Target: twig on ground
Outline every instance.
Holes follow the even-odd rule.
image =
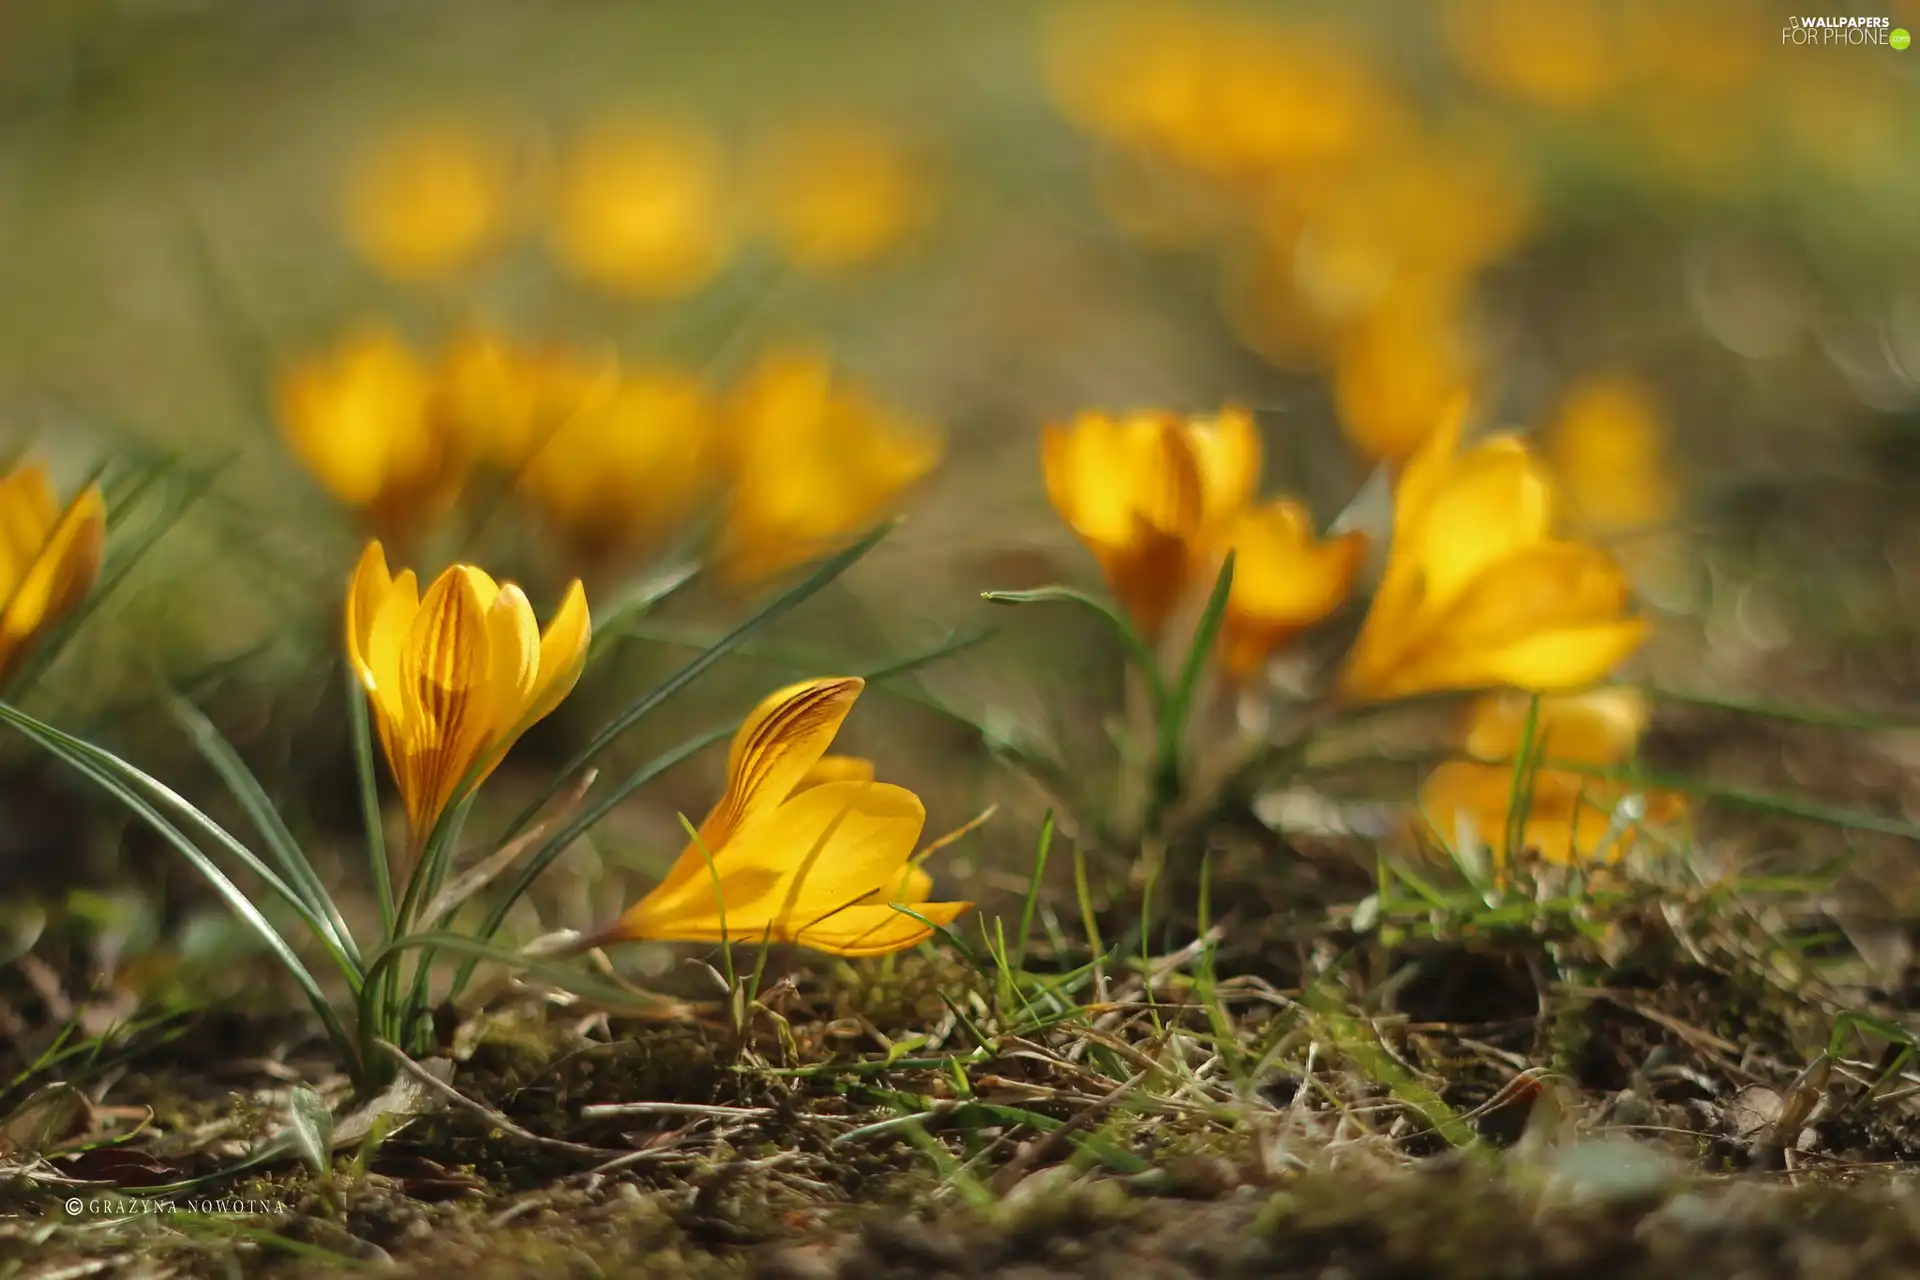
[[[393,1059],[400,1068],[430,1090],[440,1095],[448,1102],[481,1118],[493,1127],[514,1138],[542,1148],[595,1159],[624,1154],[630,1154],[537,1134],[521,1126],[498,1111],[466,1095],[434,1076],[397,1046],[385,1040],[375,1040],[376,1046]]]

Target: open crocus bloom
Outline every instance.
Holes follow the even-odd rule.
[[[0,477],[0,676],[11,672],[43,633],[71,610],[90,592],[101,566],[106,532],[105,502],[99,487],[89,484],[63,511],[58,508],[47,470],[39,465],[26,465]]]
[[[1396,487],[1393,533],[1385,573],[1341,676],[1340,695],[1352,702],[1378,702],[1439,691],[1508,686],[1539,692],[1564,692],[1591,685],[1644,641],[1646,622],[1628,615],[1629,587],[1618,562],[1600,546],[1552,536],[1554,490],[1541,464],[1517,437],[1494,437],[1460,453],[1461,414],[1455,412],[1408,464]]]
[[[522,732],[549,714],[572,689],[584,664],[592,628],[584,592],[578,581],[571,586],[543,636],[527,599],[516,584],[501,584],[470,564],[447,568],[421,598],[413,570],[392,576],[380,543],[369,543],[353,576],[346,608],[347,646],[355,671],[369,696],[379,736],[405,805],[415,841],[423,843],[448,805],[484,781]]]
[[[828,953],[854,957],[890,954],[917,944],[970,908],[970,902],[925,902],[931,880],[910,862],[926,816],[921,800],[907,788],[873,781],[869,762],[824,754],[865,684],[848,677],[813,680],[781,689],[760,703],[735,736],[729,759],[727,789],[662,881],[593,942],[637,940],[723,942],[790,942]]]
[[[1521,774],[1523,812],[1515,822],[1515,760],[1527,746],[1526,729],[1532,698],[1511,692],[1477,698],[1468,714],[1464,746],[1473,760],[1448,762],[1433,769],[1422,783],[1418,800],[1427,835],[1447,845],[1464,838],[1477,839],[1500,865],[1519,851],[1562,865],[1618,860],[1638,840],[1641,822],[1667,823],[1683,811],[1679,797],[1663,792],[1646,792],[1639,816],[1617,822],[1616,809],[1633,792],[1625,785],[1554,764],[1605,768],[1630,760],[1649,713],[1644,699],[1631,689],[1608,689],[1539,699],[1530,754],[1540,763]],[[1509,839],[1517,825],[1518,848],[1509,849]]]
[[[1241,514],[1230,534],[1235,563],[1221,634],[1221,663],[1231,678],[1243,681],[1257,674],[1276,649],[1302,631],[1324,620],[1345,602],[1365,554],[1366,535],[1354,531],[1321,541],[1315,535],[1310,514],[1296,501],[1281,498]]]
[[[1169,413],[1141,412],[1118,418],[1096,413],[1081,414],[1069,428],[1047,426],[1042,437],[1042,462],[1048,497],[1057,512],[1098,560],[1111,591],[1146,636],[1155,636],[1186,592],[1216,539],[1250,502],[1260,480],[1261,444],[1250,415],[1230,408],[1213,417],[1183,417]]]

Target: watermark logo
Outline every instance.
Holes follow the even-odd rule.
[[[1885,17],[1838,16],[1791,16],[1781,35],[1782,45],[1811,46],[1888,46],[1900,51],[1906,49],[1911,41],[1906,29],[1892,27],[1891,20]]]

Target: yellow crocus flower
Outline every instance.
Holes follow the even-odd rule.
[[[632,118],[602,121],[578,138],[562,159],[556,183],[552,248],[561,266],[581,280],[618,294],[655,298],[681,297],[702,287],[724,266],[732,247],[723,204],[724,159],[717,141],[693,125],[661,119]]]
[[[482,131],[463,125],[430,125],[398,132],[381,140],[358,160],[347,185],[344,219],[350,241],[365,259],[396,280],[419,281],[445,276],[465,267],[496,244],[507,230],[512,164],[506,149]]]
[[[1630,761],[1649,715],[1645,699],[1633,690],[1613,688],[1539,698],[1530,758],[1543,762],[1523,772],[1525,813],[1519,820],[1519,849],[1507,847],[1514,823],[1515,759],[1523,750],[1532,698],[1511,692],[1481,696],[1468,709],[1463,746],[1474,760],[1447,762],[1430,771],[1419,791],[1420,834],[1425,841],[1450,846],[1463,837],[1481,842],[1500,865],[1519,851],[1562,865],[1619,860],[1638,839],[1638,822],[1613,831],[1615,807],[1630,793],[1626,786],[1584,773],[1550,767],[1554,763],[1605,768]],[[1659,824],[1674,821],[1683,810],[1679,798],[1663,791],[1646,794],[1643,820]]]
[[[556,422],[521,470],[520,486],[544,519],[579,560],[590,562],[655,543],[673,531],[712,493],[716,478],[713,399],[699,377],[678,370],[661,368],[623,370],[586,395],[575,410]]]
[[[369,542],[352,577],[346,605],[346,643],[353,668],[367,693],[381,742],[405,806],[415,842],[424,842],[446,808],[485,780],[521,733],[553,711],[575,685],[586,658],[592,625],[583,588],[573,583],[542,635],[528,600],[516,584],[500,584],[474,565],[457,564],[445,570],[421,597],[413,570],[392,575],[380,542]]]
[[[1379,702],[1431,692],[1506,685],[1538,692],[1568,691],[1593,683],[1637,649],[1645,637],[1645,621],[1628,615],[1629,588],[1618,562],[1600,546],[1552,536],[1554,491],[1545,469],[1519,438],[1494,436],[1461,453],[1459,446],[1464,414],[1454,411],[1403,470],[1396,487],[1392,539],[1383,578],[1341,675],[1340,695],[1353,702]]]
[[[790,126],[766,141],[756,164],[757,200],[773,241],[786,260],[803,270],[828,273],[865,265],[898,248],[923,222],[929,210],[929,179],[920,160],[899,137],[875,120],[832,118]]]
[[[98,577],[106,540],[106,507],[98,485],[88,485],[62,510],[59,506],[46,468],[30,464],[15,468],[0,479],[0,678],[12,673],[42,635],[84,599]]]
[[[1577,522],[1602,537],[1646,529],[1668,520],[1676,505],[1676,495],[1664,461],[1665,418],[1649,387],[1627,375],[1600,375],[1583,379],[1567,390],[1547,439],[1547,454]]]
[[[593,942],[633,940],[716,942],[788,942],[843,956],[881,956],[916,945],[971,907],[969,902],[925,902],[931,880],[909,863],[926,817],[921,800],[905,787],[872,781],[868,762],[824,754],[865,685],[859,678],[846,677],[804,681],[770,695],[749,716],[732,741],[725,792],[662,881]],[[930,924],[892,908],[898,901]]]
[[[1259,483],[1262,448],[1251,416],[1243,410],[1228,408],[1216,415],[1185,417],[1171,413],[1137,412],[1118,418],[1099,413],[1082,413],[1068,429],[1047,425],[1042,436],[1042,463],[1048,497],[1055,510],[1098,560],[1111,591],[1146,637],[1155,636],[1186,593],[1220,537],[1253,498]]]
[[[1255,676],[1278,648],[1299,633],[1327,618],[1344,604],[1363,561],[1367,542],[1364,533],[1350,532],[1323,541],[1316,538],[1310,513],[1297,501],[1282,498],[1245,511],[1233,524],[1228,538],[1236,560],[1221,631],[1221,662],[1230,678],[1243,681]]]
[[[930,472],[944,453],[938,432],[885,406],[835,371],[821,351],[795,346],[767,353],[736,390],[729,410],[727,446],[733,486],[722,531],[719,559],[722,570],[734,583],[754,582],[826,553],[883,517],[906,489]]]
[[[442,511],[455,495],[464,476],[464,463],[436,413],[434,383],[430,369],[394,331],[373,325],[348,336],[333,351],[286,366],[276,382],[276,398],[283,437],[310,474],[340,502],[363,513],[375,529],[394,537],[407,535]]]

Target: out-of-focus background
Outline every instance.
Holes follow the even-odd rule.
[[[1583,529],[1617,544],[1660,624],[1638,674],[1681,688],[1897,711],[1912,707],[1920,567],[1920,266],[1915,241],[1920,4],[1889,0],[1843,27],[1743,0],[1295,4],[735,3],[716,5],[19,0],[0,11],[0,432],[75,485],[106,460],[159,476],[118,537],[192,496],[191,506],[33,692],[40,712],[154,762],[184,757],[150,700],[157,674],[189,685],[306,820],[352,833],[337,642],[341,588],[364,535],[380,531],[423,568],[467,556],[526,583],[543,615],[576,572],[601,606],[654,582],[696,546],[724,546],[737,571],[703,578],[650,615],[556,720],[530,739],[494,788],[506,808],[622,701],[748,612],[791,563],[893,511],[908,521],[849,576],[641,733],[625,754],[637,761],[787,678],[883,662],[991,620],[1002,634],[925,672],[918,698],[869,694],[844,744],[928,796],[936,831],[1005,796],[968,725],[920,705],[931,698],[998,732],[1096,741],[1118,667],[1075,616],[987,615],[979,591],[1096,576],[1044,500],[1037,432],[1086,408],[1248,406],[1266,436],[1265,493],[1298,493],[1327,522],[1468,391],[1476,424],[1537,432]],[[371,507],[325,439],[397,440],[418,403],[463,418],[471,441],[525,429],[552,386],[617,387],[625,398],[533,459],[463,471],[453,492]],[[1857,753],[1753,741],[1680,721],[1690,759],[1920,811],[1909,742]],[[647,877],[714,793],[716,762],[668,779],[582,852]],[[943,868],[965,884],[1032,837],[1024,808]],[[621,886],[594,868],[549,924],[604,918]],[[831,492],[847,527],[810,528],[786,508]],[[139,848],[116,848],[90,873],[105,884]]]

